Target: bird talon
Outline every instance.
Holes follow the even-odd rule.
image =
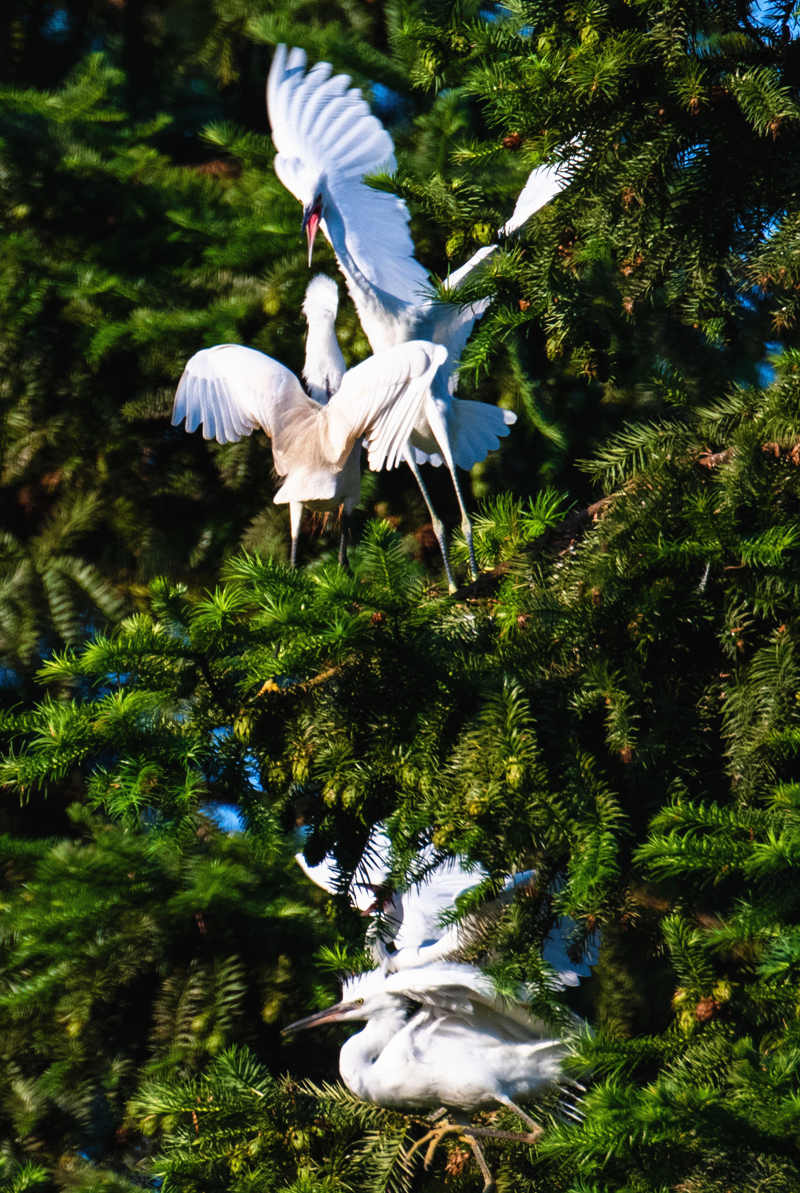
[[[461,1125],[448,1122],[431,1129],[415,1142],[406,1154],[406,1158],[410,1160],[417,1151],[428,1143],[423,1163],[426,1170],[430,1167],[436,1150],[445,1134],[462,1131]]]

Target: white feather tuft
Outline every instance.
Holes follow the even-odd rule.
[[[499,236],[507,236],[521,228],[534,213],[544,206],[564,188],[568,181],[559,165],[541,165],[532,170],[524,187],[517,200],[513,213],[509,219],[498,231]]]
[[[317,274],[307,286],[302,307],[304,315],[309,323],[318,318],[328,318],[335,321],[338,308],[338,288],[334,280],[323,274]]]

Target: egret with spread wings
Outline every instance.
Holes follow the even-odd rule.
[[[338,1065],[343,1081],[356,1096],[385,1106],[415,1108],[443,1106],[452,1111],[468,1112],[499,1103],[517,1112],[531,1133],[518,1136],[464,1123],[458,1116],[428,1133],[413,1149],[430,1142],[427,1159],[445,1133],[458,1130],[473,1150],[489,1190],[494,1184],[476,1138],[488,1134],[534,1143],[542,1130],[518,1104],[553,1086],[559,1093],[560,1111],[574,1118],[580,1115],[571,1098],[583,1088],[565,1076],[562,1063],[580,1021],[563,1008],[560,1028],[533,1014],[526,1003],[529,991],[519,990],[517,998],[501,998],[490,979],[476,967],[454,960],[488,938],[504,905],[536,882],[533,870],[508,876],[499,895],[450,925],[442,922],[458,897],[486,878],[486,872],[453,856],[441,858],[429,844],[419,852],[413,868],[419,878],[398,891],[389,885],[391,843],[384,825],[374,825],[352,877],[342,874],[331,854],[311,866],[301,851],[295,858],[309,878],[330,892],[344,892],[363,914],[377,913],[367,932],[367,943],[378,968],[346,980],[341,1002],[284,1029],[289,1032],[326,1023],[366,1020],[366,1026],[343,1044]],[[575,923],[562,915],[543,940],[542,955],[552,973],[544,982],[549,990],[578,985],[597,961],[597,934],[584,944],[581,956],[573,959]]]
[[[185,420],[188,432],[202,425],[204,437],[223,443],[235,442],[260,427],[271,439],[275,470],[284,480],[273,501],[290,504],[291,564],[295,565],[302,506],[324,511],[342,508],[343,522],[339,561],[344,562],[346,522],[360,495],[361,441],[366,439],[369,465],[373,468],[392,467],[401,456],[412,428],[427,397],[433,377],[447,355],[444,347],[420,340],[406,342],[377,354],[346,372],[334,331],[336,286],[330,279],[319,276],[309,284],[304,309],[309,325],[304,373],[309,393],[290,369],[262,353],[237,344],[221,344],[198,352],[188,361],[176,392],[172,420],[175,426]]]
[[[310,265],[316,231],[321,228],[332,247],[365,332],[375,353],[410,339],[423,338],[446,346],[447,359],[435,376],[428,401],[421,408],[402,457],[410,465],[430,514],[451,590],[455,587],[449,563],[443,525],[434,510],[418,467],[420,461],[444,462],[452,477],[469,552],[471,575],[477,577],[471,526],[455,467],[467,470],[480,461],[507,435],[516,415],[485,403],[455,399],[456,365],[475,322],[487,309],[488,299],[464,305],[434,301],[426,270],[416,260],[408,227],[409,215],[404,201],[365,185],[365,175],[395,168],[393,141],[346,75],[333,76],[331,64],[319,63],[307,70],[304,51],[277,46],[267,85],[267,106],[276,149],[275,168],[281,181],[303,206],[303,227],[307,235]],[[533,171],[502,234],[511,234],[563,187],[564,180],[557,168],[546,166]],[[496,249],[496,245],[482,248],[448,280],[453,290]]]

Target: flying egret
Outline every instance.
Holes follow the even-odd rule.
[[[375,353],[412,338],[423,338],[446,346],[448,360],[435,376],[429,397],[420,410],[403,457],[411,468],[429,512],[451,591],[455,588],[448,557],[443,524],[436,514],[417,465],[424,459],[447,464],[456,493],[473,579],[477,578],[471,523],[456,473],[457,466],[468,470],[486,457],[515,421],[513,413],[485,403],[455,399],[456,365],[475,322],[486,310],[489,299],[463,305],[433,301],[427,271],[415,260],[407,207],[401,199],[366,186],[363,176],[396,167],[392,140],[346,75],[333,76],[330,63],[317,63],[307,71],[304,51],[277,46],[267,83],[267,107],[277,154],[274,165],[280,180],[302,205],[310,266],[316,232],[321,228],[332,247],[365,332]],[[561,189],[565,182],[557,168],[546,166],[533,171],[500,235],[511,234]],[[496,249],[497,245],[484,247],[448,279],[453,290]]]
[[[259,427],[271,438],[275,471],[285,480],[274,496],[275,503],[289,503],[291,532],[290,563],[294,567],[303,505],[315,510],[343,509],[340,562],[344,562],[346,532],[349,516],[360,497],[361,439],[366,438],[369,464],[371,468],[391,467],[402,457],[409,434],[428,395],[433,376],[446,358],[446,348],[417,339],[380,352],[346,372],[334,329],[337,306],[336,284],[322,274],[309,283],[303,307],[308,326],[304,375],[309,393],[288,368],[264,354],[241,345],[223,344],[199,351],[188,362],[177,389],[172,416],[173,426],[185,420],[190,433],[202,424],[203,435],[224,444],[237,441]]]
[[[482,1170],[487,1190],[494,1185],[475,1137],[492,1136],[534,1143],[542,1129],[518,1103],[556,1086],[563,1095],[563,1060],[569,1049],[569,1035],[578,1028],[577,1018],[566,1032],[531,1014],[523,1002],[500,998],[490,979],[474,966],[440,962],[389,974],[376,970],[346,980],[341,1002],[284,1028],[284,1034],[327,1023],[366,1020],[366,1026],[346,1041],[340,1050],[339,1067],[343,1082],[358,1098],[398,1109],[444,1108],[469,1112],[499,1104],[513,1110],[529,1127],[529,1134],[500,1132],[459,1122],[441,1124],[416,1143],[412,1151],[432,1140],[425,1163],[444,1134],[458,1130],[468,1141]],[[567,1113],[576,1116],[575,1108],[565,1108]]]

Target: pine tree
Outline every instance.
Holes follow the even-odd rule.
[[[518,404],[527,416],[502,464],[511,493],[498,493],[491,465],[475,478],[481,582],[446,598],[389,523],[371,522],[346,573],[320,559],[296,573],[261,551],[257,521],[244,554],[230,551],[271,494],[258,441],[212,452],[165,428],[171,382],[197,331],[253,342],[296,366],[302,349],[291,319],[306,281],[294,205],[271,176],[266,135],[219,122],[208,134],[215,174],[173,165],[158,129],[123,125],[125,76],[95,58],[50,98],[15,78],[6,196],[21,231],[5,261],[11,281],[30,276],[27,306],[7,301],[9,349],[9,486],[30,524],[7,527],[19,588],[3,587],[30,660],[38,649],[33,611],[84,562],[105,577],[169,570],[116,629],[97,633],[101,603],[38,673],[48,695],[4,714],[0,1036],[11,1081],[0,1098],[0,1183],[11,1188],[126,1189],[157,1178],[180,1190],[475,1189],[476,1177],[458,1140],[441,1145],[427,1173],[412,1145],[426,1130],[420,1119],[357,1102],[334,1080],[338,1036],[279,1045],[278,1026],[334,998],[335,972],[359,964],[360,931],[343,898],[318,898],[289,861],[298,822],[311,862],[330,850],[352,871],[373,824],[388,822],[398,881],[412,874],[421,842],[480,861],[491,875],[476,901],[514,867],[536,868],[538,885],[499,917],[485,962],[500,987],[542,977],[541,940],[557,912],[603,939],[597,974],[571,1000],[592,1026],[575,1044],[571,1068],[587,1086],[582,1124],[565,1123],[552,1101],[533,1107],[548,1129],[537,1149],[495,1146],[490,1156],[501,1187],[552,1193],[799,1188],[797,986],[800,949],[796,887],[800,662],[800,359],[796,340],[797,46],[789,7],[655,0],[562,5],[544,0],[485,8],[476,4],[333,5],[304,22],[305,10],[231,11],[200,52],[221,71],[256,69],[241,47],[286,38],[366,81],[393,87],[401,189],[410,201],[421,258],[442,277],[499,225],[527,169],[544,154],[567,158],[573,184],[466,293],[497,296],[464,361],[464,386]],[[118,243],[96,243],[41,197],[91,178],[137,232],[140,256],[122,271]],[[186,519],[181,548],[157,526],[132,564],[128,526],[154,526],[122,409],[153,432],[154,475]],[[226,838],[209,815],[233,803],[243,832]],[[47,353],[71,320],[67,373]],[[105,394],[100,436],[84,430],[97,393]],[[53,388],[65,398],[51,427],[43,399]],[[59,465],[70,484],[70,505],[47,476]],[[253,475],[260,478],[248,510],[235,503]],[[372,495],[401,508],[391,480]],[[347,351],[362,343],[346,312]]]
[[[188,810],[170,822],[142,816],[138,827],[113,823],[77,803],[71,809],[73,836],[32,841],[5,834],[0,842],[4,894],[0,928],[0,1011],[4,1086],[0,1101],[0,1134],[12,1173],[29,1165],[48,1189],[67,1181],[71,1188],[138,1187],[137,1170],[151,1149],[152,1120],[130,1120],[126,1106],[141,1080],[192,1079],[233,1040],[253,1045],[267,1058],[277,1050],[276,1024],[299,999],[317,997],[326,984],[316,976],[312,957],[331,932],[313,908],[282,835],[262,816],[258,836],[222,833],[201,798],[198,777],[189,772],[178,799]],[[139,792],[169,781],[165,768],[143,766],[134,781]],[[109,777],[109,795],[119,799],[119,783]],[[127,779],[134,783],[132,760],[128,759]]]

